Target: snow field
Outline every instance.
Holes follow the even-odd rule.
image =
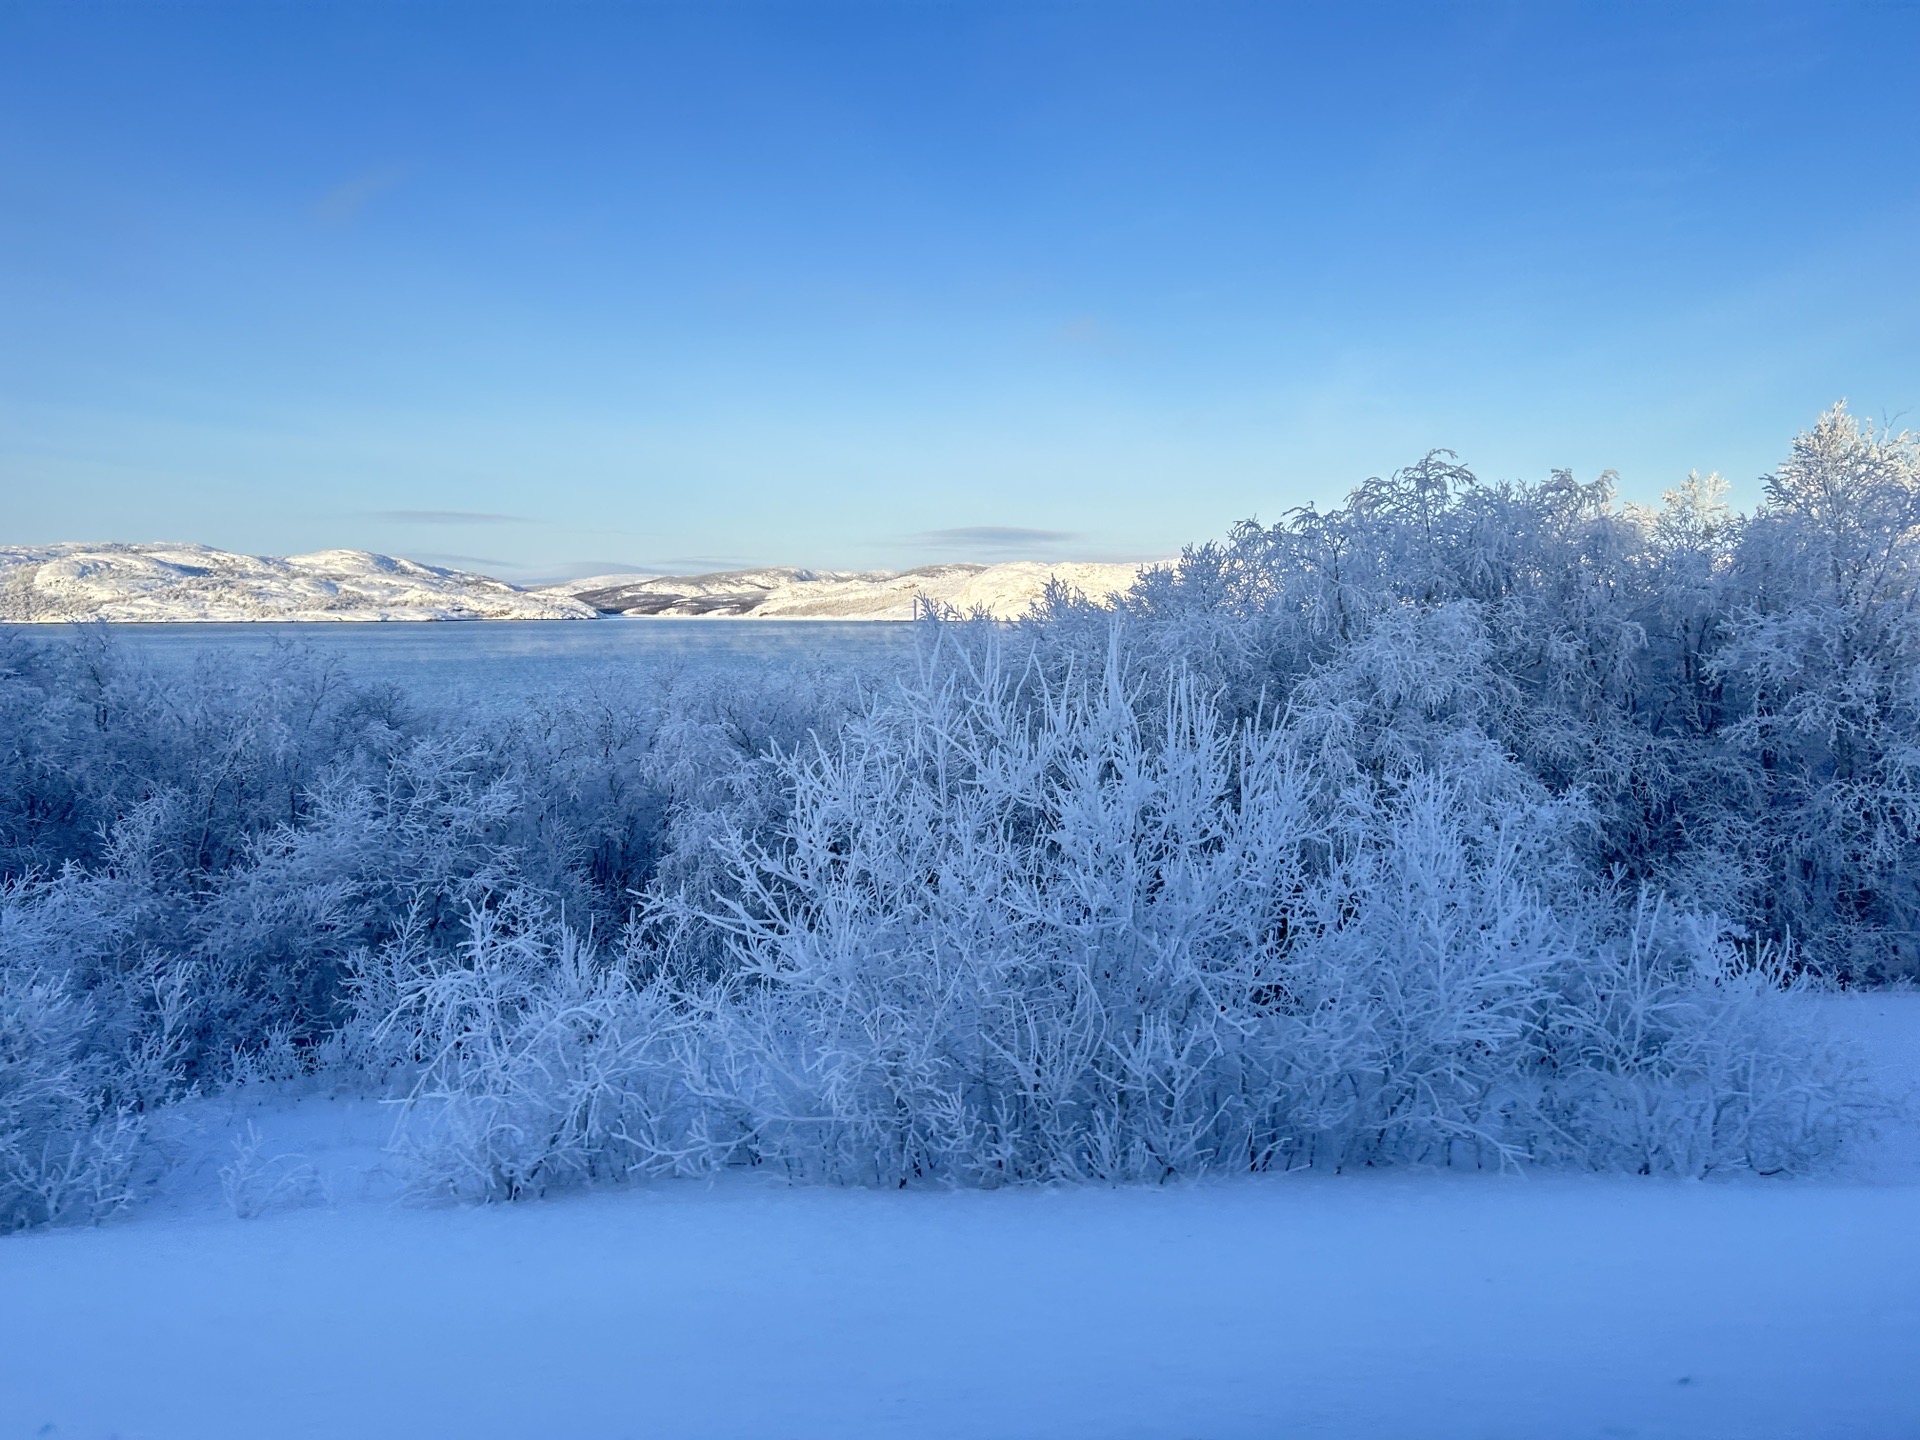
[[[40,1231],[0,1243],[0,1440],[32,1436],[175,1440],[428,1437],[965,1437],[1216,1440],[1238,1437],[1821,1437],[1895,1438],[1919,1433],[1920,1135],[1909,1117],[1831,1179],[1721,1183],[1555,1175],[1521,1178],[1411,1170],[1270,1176],[1161,1187],[873,1191],[783,1186],[753,1177],[592,1193],[527,1205],[428,1210],[393,1204],[377,1146],[386,1118],[370,1101],[321,1098],[202,1102],[194,1155],[131,1217],[97,1229]],[[297,1150],[326,1183],[332,1202],[236,1220],[215,1178],[252,1125],[264,1157]],[[1883,993],[1812,1000],[1877,1056],[1889,1089],[1910,1095],[1920,1078],[1920,995]]]

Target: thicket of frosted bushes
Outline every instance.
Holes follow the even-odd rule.
[[[1880,983],[1920,972],[1920,454],[1835,410],[1799,439],[1753,517],[1730,514],[1714,480],[1691,479],[1654,512],[1619,506],[1603,480],[1483,485],[1440,453],[1349,498],[1190,552],[1110,609],[1056,594],[1020,627],[930,620],[911,675],[824,669],[597,676],[571,694],[456,708],[349,677],[302,652],[159,679],[102,634],[0,642],[0,1227],[101,1216],[131,1193],[145,1115],[180,1095],[262,1075],[322,1072],[403,1098],[395,1143],[421,1192],[484,1199],[577,1183],[758,1165],[807,1181],[982,1184],[1368,1164],[1561,1165],[1655,1173],[1804,1172],[1828,1161],[1873,1107],[1850,1064],[1791,993],[1816,982]]]

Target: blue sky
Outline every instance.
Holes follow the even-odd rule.
[[[758,563],[889,567],[958,558],[1159,556],[1254,513],[1269,518],[1446,445],[1490,477],[1619,469],[1627,496],[1651,499],[1691,468],[1722,470],[1748,503],[1794,431],[1843,395],[1861,412],[1920,423],[1920,88],[1911,79],[1920,15],[1914,4],[1305,5],[888,3],[120,5],[0,4],[0,541],[187,539],[260,554],[354,545],[530,578],[630,566],[686,570]]]

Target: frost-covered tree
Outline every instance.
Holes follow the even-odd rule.
[[[1769,814],[1760,838],[1769,864],[1755,904],[1777,929],[1795,934],[1819,962],[1845,975],[1920,974],[1920,636],[1920,443],[1913,435],[1878,433],[1838,408],[1801,436],[1768,487],[1766,504],[1747,526],[1738,554],[1739,608],[1730,620],[1730,641],[1714,658],[1714,671],[1740,693],[1740,712],[1727,729],[1727,740],[1757,768]]]

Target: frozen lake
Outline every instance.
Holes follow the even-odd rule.
[[[364,623],[200,623],[115,625],[108,630],[113,642],[162,671],[190,667],[202,656],[260,658],[288,645],[333,658],[356,680],[389,680],[414,689],[457,691],[473,685],[533,692],[565,684],[607,670],[674,670],[697,664],[751,667],[824,664],[887,667],[913,655],[913,627],[909,623],[607,618],[599,621]],[[65,626],[19,627],[31,637],[59,643],[74,633]]]

